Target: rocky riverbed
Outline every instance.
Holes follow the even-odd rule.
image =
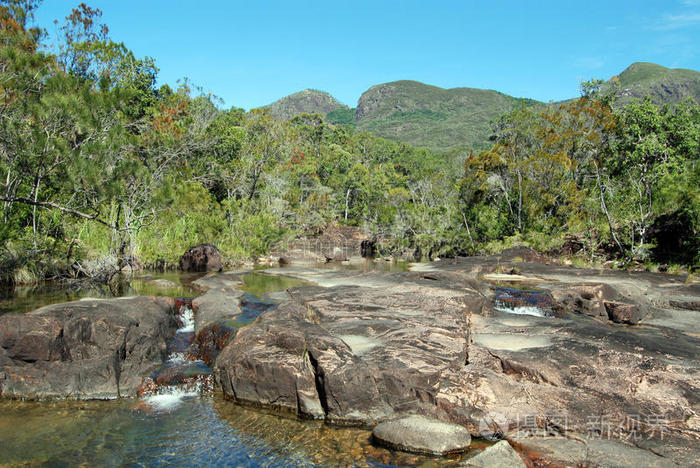
[[[288,289],[289,300],[237,334],[219,355],[213,371],[225,395],[232,400],[283,409],[305,417],[322,419],[335,424],[372,425],[414,413],[462,425],[475,437],[506,438],[525,451],[531,450],[559,463],[610,466],[693,466],[699,457],[699,310],[700,285],[670,275],[586,270],[524,261],[521,255],[507,254],[495,257],[461,259],[414,265],[409,273],[329,271],[325,269],[293,268],[268,270],[266,274],[282,274],[314,282],[318,286]],[[507,288],[507,300],[495,293]]]
[[[586,270],[551,264],[527,251],[510,251],[499,256],[467,258],[412,265],[409,272],[301,267],[272,268],[253,275],[280,282],[279,291],[257,299],[241,291],[246,272],[213,273],[191,283],[200,293],[191,304],[194,314],[192,329],[193,351],[213,370],[215,385],[229,402],[257,406],[339,426],[382,427],[375,440],[421,454],[450,452],[474,439],[473,446],[484,440],[506,439],[533,466],[577,465],[594,466],[695,466],[700,459],[700,371],[700,285],[672,275]],[[164,299],[135,298],[95,302],[86,301],[46,307],[30,314],[0,317],[0,390],[5,397],[43,397],[104,398],[130,395],[166,359],[168,339],[177,327],[176,305]],[[501,444],[477,458],[463,460],[466,466],[492,466],[495,459],[513,460],[510,449]],[[435,446],[410,447],[434,439],[424,435],[429,428],[448,435],[435,438]]]

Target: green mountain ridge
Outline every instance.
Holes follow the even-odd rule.
[[[375,86],[363,93],[358,102],[355,121],[358,129],[364,131],[370,131],[380,136],[441,152],[466,148],[484,149],[487,145],[490,123],[495,118],[521,104],[534,104],[538,101],[517,98],[492,90],[468,88],[458,88],[446,89],[413,81],[403,80]]]
[[[300,113],[320,113],[331,123],[352,126],[358,130],[370,132],[385,138],[442,153],[453,151],[472,150],[476,151],[490,147],[489,137],[492,120],[520,105],[542,105],[546,104],[535,100],[515,97],[493,90],[460,87],[447,89],[411,80],[402,80],[372,86],[360,96],[357,107],[353,109],[339,102],[326,92],[308,89],[281,99],[267,106],[274,116],[287,120]],[[700,72],[686,69],[673,69],[650,63],[638,62],[632,64],[622,72],[605,82],[601,88],[602,92],[617,95],[616,103],[623,106],[631,100],[649,95],[655,104],[676,104],[686,99],[691,99],[700,103]]]
[[[618,104],[623,105],[630,100],[636,98],[642,98],[649,95],[654,103],[658,105],[669,104],[676,104],[686,99],[692,99],[700,103],[700,72],[687,69],[674,69],[647,62],[637,62],[632,64],[619,75],[614,76],[603,85],[602,92],[613,92],[617,97]]]

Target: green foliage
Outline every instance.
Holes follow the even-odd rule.
[[[355,128],[355,109],[345,108],[340,109],[332,110],[326,114],[326,120],[330,123],[336,125],[341,125]]]
[[[615,111],[601,93],[606,86],[592,81],[583,98],[557,106],[542,107],[490,91],[465,89],[445,90],[413,82],[397,82],[373,88],[359,101],[357,128],[439,150],[454,149],[448,156],[352,129],[355,113],[323,93],[309,90],[263,110],[219,109],[220,101],[185,80],[174,90],[167,86],[155,89],[157,69],[151,58],[137,58],[126,46],[111,41],[97,11],[82,4],[67,17],[58,56],[47,55],[42,32],[28,26],[35,1],[16,1],[0,3],[0,114],[0,187],[1,216],[0,282],[28,282],[67,273],[72,263],[109,256],[123,265],[134,255],[145,264],[175,265],[181,253],[196,243],[215,243],[230,263],[266,255],[294,237],[318,233],[331,224],[357,226],[379,239],[382,253],[405,255],[418,251],[430,257],[488,252],[514,245],[528,245],[543,251],[556,250],[568,235],[581,238],[588,259],[615,255],[627,261],[667,260],[692,264],[700,261],[700,110],[692,101],[660,108],[651,99],[631,102]],[[457,148],[464,144],[481,150],[466,157]]]

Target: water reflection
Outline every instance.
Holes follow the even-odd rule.
[[[460,457],[438,459],[390,451],[371,445],[369,430],[332,427],[317,421],[303,421],[262,410],[239,406],[211,393],[199,394],[186,388],[176,387],[187,395],[169,394],[150,397],[109,401],[76,401],[28,402],[0,400],[0,465],[47,466],[204,466],[276,467],[281,466],[436,466],[453,466],[459,463]],[[279,291],[310,283],[290,278],[253,273],[243,276],[243,289],[247,292],[242,305],[247,314],[244,325],[280,301]],[[50,303],[63,302],[89,296],[111,297],[109,290],[93,289],[67,290],[59,285],[17,291],[1,297],[0,304],[2,311],[25,312]],[[202,275],[184,275],[173,273],[134,279],[125,294],[171,295],[175,297],[196,295],[188,283]],[[177,282],[176,287],[164,288],[153,283],[154,277]]]
[[[97,465],[106,466],[222,465],[247,467],[298,466],[455,466],[460,458],[438,459],[394,452],[372,446],[369,431],[355,428],[334,428],[319,422],[303,421],[233,404],[217,396],[190,397],[171,410],[155,409],[141,400],[93,401],[82,402],[68,401],[45,403],[0,401],[0,465],[55,466]]]
[[[147,295],[177,297],[188,297],[196,295],[196,291],[190,286],[191,282],[203,275],[201,273],[195,274],[174,272],[138,275],[126,282],[122,282],[117,291],[111,291],[107,285],[103,285],[91,283],[74,283],[70,284],[57,282],[45,283],[34,285],[0,288],[0,314],[9,313],[24,313],[47,305],[77,300],[88,297],[103,298],[138,295]],[[156,280],[166,280],[172,283],[160,282]]]

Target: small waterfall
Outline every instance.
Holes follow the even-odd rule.
[[[193,344],[194,338],[194,312],[186,300],[179,303],[178,321],[180,325],[168,346],[168,358],[155,373],[146,379],[139,390],[139,394],[145,403],[153,409],[159,411],[168,411],[177,407],[186,399],[196,397],[205,392],[213,390],[213,383],[210,369],[198,356],[197,346]]]
[[[186,306],[188,305],[183,305],[180,310],[180,319],[182,326],[178,329],[176,333],[194,333],[194,313],[191,307]]]
[[[549,295],[545,291],[535,290],[524,290],[507,287],[495,287],[494,309],[506,313],[520,315],[527,315],[541,317],[550,317],[554,316],[553,304]]]

